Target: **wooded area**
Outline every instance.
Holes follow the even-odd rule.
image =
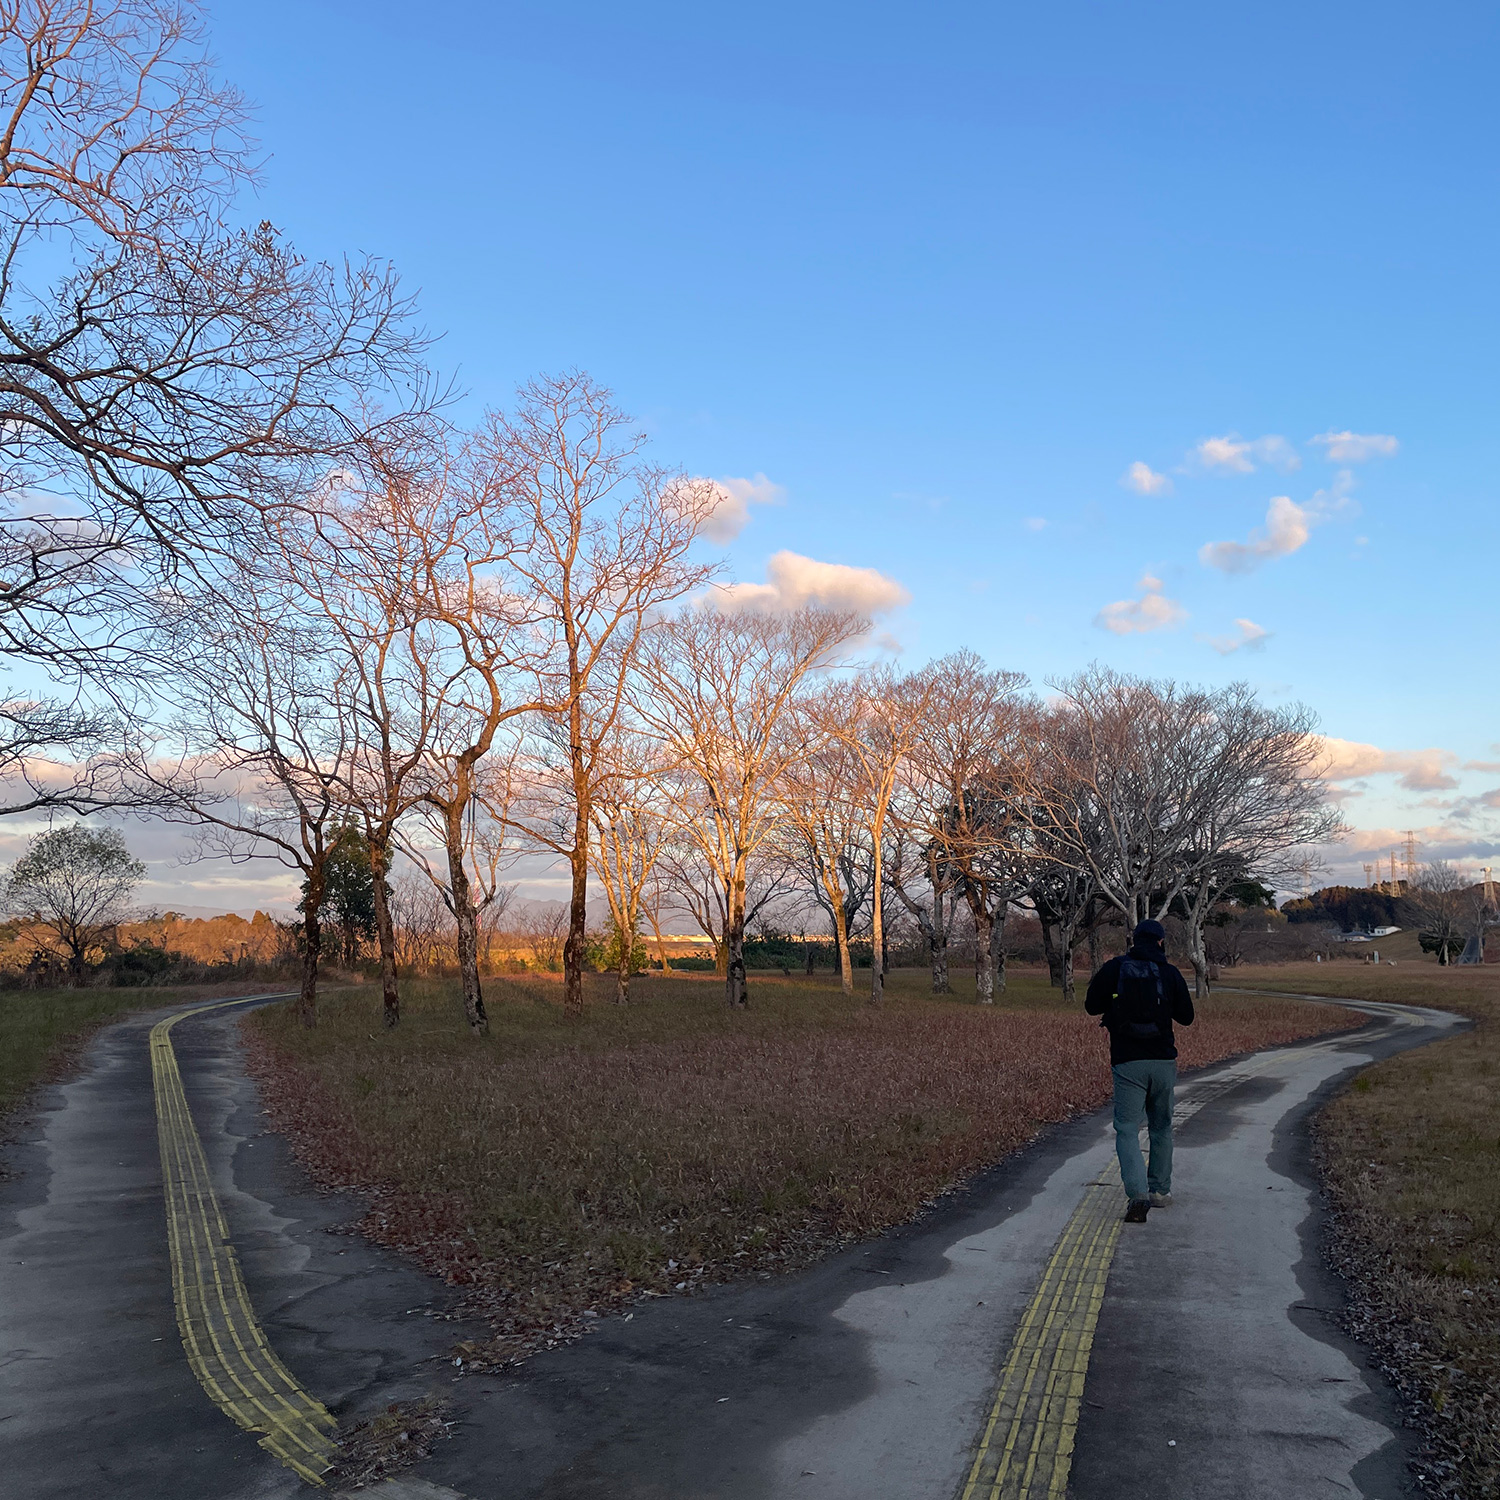
[[[169,0],[117,0],[107,6],[21,5],[0,13],[0,66],[12,111],[0,140],[6,274],[0,284],[0,409],[7,466],[0,621],[7,661],[58,692],[8,697],[0,765],[16,793],[4,811],[138,809],[191,825],[203,855],[278,859],[302,876],[302,1018],[313,1025],[325,925],[352,846],[367,863],[387,1025],[399,1022],[400,904],[416,909],[424,879],[451,919],[464,1012],[473,1031],[487,1026],[480,954],[512,890],[501,878],[520,855],[553,858],[567,871],[564,1001],[581,1006],[591,890],[609,907],[623,1001],[639,933],[697,924],[720,952],[728,1004],[747,1004],[746,927],[803,900],[824,911],[848,990],[856,916],[870,941],[870,1001],[880,1003],[892,914],[921,931],[941,994],[956,913],[966,914],[981,1001],[1004,989],[1007,917],[1034,911],[1056,981],[1071,995],[1073,956],[1106,922],[1178,913],[1201,991],[1207,977],[1204,924],[1223,891],[1250,878],[1272,883],[1339,827],[1319,777],[1320,743],[1307,710],[1265,706],[1244,684],[1211,691],[1090,668],[1039,693],[1020,676],[961,651],[910,674],[876,663],[870,618],[724,583],[701,538],[729,494],[719,484],[662,466],[608,391],[579,370],[537,378],[471,428],[459,427],[392,270],[374,262],[306,262],[270,227],[236,219],[236,192],[255,178],[243,103],[208,68],[195,9]]]

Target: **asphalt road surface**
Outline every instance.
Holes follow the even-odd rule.
[[[455,1376],[447,1350],[476,1331],[453,1318],[446,1288],[341,1228],[360,1211],[354,1200],[314,1192],[264,1121],[240,1060],[234,1008],[136,1017],[98,1035],[76,1080],[50,1089],[6,1152],[0,1200],[0,1468],[7,1496],[232,1500],[309,1494],[331,1426],[428,1392],[453,1402],[454,1435],[409,1475],[363,1492],[394,1500],[1005,1500],[1266,1499],[1409,1495],[1404,1437],[1389,1389],[1337,1327],[1342,1291],[1318,1256],[1322,1219],[1308,1161],[1306,1123],[1319,1104],[1370,1061],[1442,1037],[1464,1022],[1437,1011],[1360,1003],[1371,1019],[1359,1032],[1267,1052],[1187,1076],[1179,1086],[1174,1206],[1126,1227],[1106,1112],[1054,1129],[911,1225],[791,1277],[647,1303],[505,1376]]]

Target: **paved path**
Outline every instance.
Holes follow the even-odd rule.
[[[100,1034],[79,1080],[50,1091],[30,1135],[8,1154],[21,1173],[0,1185],[0,1424],[9,1492],[22,1496],[263,1497],[309,1493],[299,1439],[400,1398],[438,1389],[456,1400],[457,1435],[387,1496],[468,1496],[475,1500],[925,1500],[1173,1497],[1296,1500],[1309,1495],[1406,1495],[1404,1444],[1387,1389],[1335,1327],[1340,1291],[1317,1255],[1320,1218],[1303,1136],[1307,1116],[1359,1066],[1462,1024],[1443,1013],[1367,1004],[1372,1023],[1353,1035],[1282,1049],[1190,1076],[1179,1089],[1175,1207],[1124,1228],[1105,1114],[1056,1129],[913,1225],[791,1278],[647,1304],[574,1346],[535,1357],[512,1375],[454,1380],[442,1355],[466,1330],[448,1319],[442,1290],[357,1237],[326,1233],[356,1211],[350,1202],[309,1193],[279,1139],[267,1136],[239,1062],[233,1020],[222,1012],[178,1020],[170,1032],[183,1109],[174,1103],[158,1045],[155,1100],[148,1037],[168,1013],[131,1020]],[[202,1141],[200,1168],[183,1130]]]

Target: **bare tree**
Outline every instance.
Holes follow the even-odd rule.
[[[809,673],[836,664],[843,649],[868,631],[868,621],[852,613],[807,608],[783,613],[726,612],[698,606],[655,624],[642,642],[636,710],[700,787],[704,816],[692,826],[692,835],[717,887],[725,916],[726,996],[732,1008],[748,1004],[744,954],[747,880],[750,864],[775,829],[779,809],[775,793],[788,768],[804,751],[799,737],[785,733],[787,714]]]
[[[554,733],[537,742],[538,766],[565,778],[570,793],[566,820],[550,814],[520,822],[532,840],[567,860],[571,880],[570,923],[564,958],[566,1006],[581,1008],[593,796],[608,772],[601,755],[618,721],[639,640],[652,614],[705,582],[713,569],[688,562],[687,554],[700,526],[721,499],[715,486],[648,465],[640,458],[645,439],[613,404],[612,394],[580,372],[534,380],[522,389],[515,413],[492,415],[483,446],[492,468],[492,485],[526,531],[524,544],[509,555],[509,567],[550,631],[552,649],[540,667],[538,691]]]
[[[570,917],[570,903],[532,901],[516,922],[518,931],[529,944],[534,964],[545,970],[554,971],[561,967]]]
[[[254,599],[241,596],[216,611],[214,597],[185,600],[169,624],[180,665],[173,680],[175,756],[162,744],[139,751],[134,774],[169,799],[159,804],[163,814],[198,824],[200,852],[240,861],[271,856],[304,875],[303,966],[299,1013],[304,1026],[314,1027],[327,869],[343,827],[349,784],[350,717],[331,644],[283,601],[263,592]]]
[[[804,875],[814,902],[828,916],[838,955],[843,993],[853,994],[853,974],[849,940],[853,921],[871,894],[874,865],[861,841],[867,820],[859,798],[862,766],[844,738],[827,727],[839,709],[832,692],[816,695],[794,709],[804,752],[786,763],[777,791],[792,842],[797,846],[794,858]]]
[[[501,492],[491,456],[482,451],[461,454],[446,465],[441,489],[423,497],[422,580],[416,601],[422,671],[408,679],[407,694],[419,699],[410,709],[425,725],[420,765],[411,773],[409,801],[426,807],[439,827],[448,870],[445,886],[455,920],[462,1003],[472,1033],[482,1034],[488,1026],[479,971],[479,919],[467,855],[479,797],[489,785],[491,806],[509,808],[512,798],[493,789],[508,784],[515,751],[514,738],[505,743],[499,769],[488,761],[503,731],[514,731],[523,718],[547,706],[537,695],[537,677],[549,649],[535,600],[515,587],[510,565],[526,543],[525,529]]]
[[[444,500],[449,455],[437,433],[421,433],[400,446],[371,442],[300,509],[269,518],[267,532],[275,544],[269,564],[289,581],[343,659],[340,670],[350,711],[350,812],[362,828],[371,865],[385,1026],[394,1027],[400,1018],[395,925],[386,895],[399,826],[417,802],[418,783],[444,701],[453,684],[441,674],[464,669],[441,651],[425,603],[430,583],[444,573],[443,549],[459,549],[464,541]]]
[[[1049,756],[1029,778],[1028,792],[1038,804],[1061,858],[1089,871],[1103,898],[1119,912],[1128,929],[1147,916],[1162,918],[1180,895],[1191,868],[1186,854],[1195,846],[1198,807],[1204,797],[1194,780],[1211,734],[1211,707],[1206,694],[1168,682],[1154,683],[1096,667],[1056,685],[1063,701],[1051,723],[1054,740],[1067,754]]]
[[[264,510],[298,502],[314,473],[347,448],[377,392],[403,403],[423,381],[404,303],[389,270],[373,262],[335,267],[301,260],[268,225],[245,229],[230,220],[234,194],[252,175],[243,101],[216,80],[204,50],[199,10],[185,0],[16,0],[0,7],[0,526],[0,651],[109,698],[138,679],[154,590],[184,565],[214,577]],[[45,703],[24,737],[55,736],[70,725]]]
[[[1264,707],[1248,684],[1238,683],[1203,697],[1200,722],[1179,740],[1178,783],[1192,789],[1182,800],[1183,812],[1192,822],[1191,838],[1179,855],[1183,867],[1179,880],[1198,997],[1208,994],[1208,960],[1204,942],[1205,922],[1224,889],[1232,883],[1255,877],[1272,883],[1291,870],[1300,850],[1341,836],[1344,825],[1327,799],[1327,788],[1317,769],[1325,754],[1311,712],[1300,705],[1279,709]]]
[[[442,951],[446,948],[451,916],[431,880],[403,877],[392,882],[388,900],[396,946],[396,960],[405,971],[431,971],[440,965]]]
[[[472,983],[483,1015],[480,966],[491,970],[494,934],[515,896],[515,886],[502,881],[518,855],[508,842],[509,762],[480,762],[469,779],[455,838],[451,812],[461,796],[453,781],[439,782],[431,772],[421,780],[422,796],[411,815],[399,825],[394,838],[402,853],[428,877],[454,921],[461,978],[467,961],[473,965]],[[463,942],[464,923],[472,924],[472,948]]]
[[[1451,862],[1439,860],[1424,865],[1415,882],[1414,897],[1423,922],[1419,937],[1424,950],[1436,953],[1439,965],[1450,965],[1466,945],[1463,932],[1470,902],[1466,899],[1469,883]]]
[[[849,681],[830,688],[819,708],[824,731],[846,749],[854,775],[853,784],[864,815],[871,851],[872,1003],[880,1004],[884,994],[884,889],[883,854],[893,807],[908,761],[928,731],[929,708],[942,680],[932,673],[903,678],[892,667],[868,668]]]
[[[616,1001],[628,1004],[631,959],[639,923],[647,907],[658,864],[680,824],[680,814],[670,797],[670,784],[658,744],[639,732],[633,733],[617,724],[609,741],[601,748],[597,763],[604,773],[595,784],[590,813],[593,832],[591,864],[605,895],[618,938]],[[657,929],[658,947],[666,970],[665,955]]]
[[[1015,770],[1020,760],[1022,731],[1030,711],[1021,674],[987,668],[975,653],[964,651],[934,662],[921,675],[925,720],[907,758],[907,793],[924,812],[943,878],[965,898],[974,920],[976,992],[981,1003],[992,1004],[997,984],[1003,987],[1002,950],[999,939],[1008,907],[1024,887],[1016,845]]]
[[[913,806],[905,796],[898,802],[885,862],[886,886],[913,919],[928,949],[934,995],[950,993],[948,951],[957,907],[956,892],[949,865],[942,860],[940,843],[930,835],[930,823],[925,809]],[[924,883],[929,894],[925,900],[920,891]]]
[[[729,930],[732,919],[731,892],[704,851],[703,831],[711,822],[705,799],[683,790],[683,781],[673,778],[677,826],[657,856],[655,879],[661,905],[683,912],[709,940],[714,950],[716,972],[727,977],[729,970]],[[776,836],[763,843],[745,863],[743,926],[747,932],[770,911],[778,908],[797,887],[799,867]]]

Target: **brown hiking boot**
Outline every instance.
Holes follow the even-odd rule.
[[[1147,1223],[1148,1213],[1151,1205],[1149,1199],[1136,1199],[1129,1202],[1124,1218],[1125,1223]]]

